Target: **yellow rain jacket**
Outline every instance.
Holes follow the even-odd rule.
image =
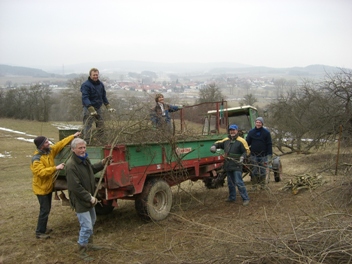
[[[56,166],[54,162],[55,157],[64,147],[74,139],[73,134],[63,139],[55,144],[51,146],[49,151],[45,153],[37,149],[34,153],[30,167],[33,174],[32,187],[34,194],[39,195],[45,195],[51,193],[53,190],[53,178],[56,172]]]

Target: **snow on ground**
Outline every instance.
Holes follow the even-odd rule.
[[[0,154],[0,158],[12,158],[10,152],[4,151],[3,155],[1,152]]]
[[[0,130],[11,133],[23,135],[23,137],[15,137],[15,139],[22,141],[28,142],[33,144],[34,138],[38,137],[35,135],[28,134],[24,132],[13,130],[8,128],[0,127]],[[79,131],[80,129],[81,131],[81,126],[67,124],[59,123],[54,123],[56,124],[51,124],[56,127],[60,130],[70,130],[70,129]],[[12,158],[11,153],[5,150],[0,150],[4,153],[0,153],[0,158]],[[51,144],[53,143],[51,142],[50,142]]]

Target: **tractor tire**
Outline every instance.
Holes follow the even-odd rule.
[[[95,210],[97,215],[106,215],[112,212],[114,208],[114,206],[112,206],[112,200],[109,200],[99,203],[95,206]]]
[[[135,201],[135,207],[138,214],[143,220],[148,221],[160,221],[164,219],[168,216],[171,209],[172,203],[172,194],[170,186],[163,180],[156,178],[149,180],[145,183],[142,193],[138,195]]]

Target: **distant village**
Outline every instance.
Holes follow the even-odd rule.
[[[199,96],[199,90],[212,84],[219,88],[227,100],[241,100],[247,94],[253,94],[259,101],[262,97],[268,99],[277,97],[278,90],[274,77],[242,77],[231,75],[222,74],[218,76],[210,75],[185,76],[161,74],[158,75],[153,72],[143,72],[141,73],[131,73],[122,75],[114,76],[101,75],[103,81],[108,92],[119,92],[126,91],[134,93],[165,93],[165,97],[174,93],[179,94],[185,99],[196,100]],[[35,82],[25,82],[19,85],[13,81],[4,83],[1,88],[8,89],[23,87],[29,87],[37,84],[51,88],[56,92],[64,89],[68,89],[67,78],[43,78],[43,80]]]

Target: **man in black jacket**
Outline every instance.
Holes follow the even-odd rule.
[[[272,141],[271,136],[269,131],[263,127],[264,121],[262,117],[258,117],[255,122],[255,128],[251,129],[248,134],[246,138],[247,143],[250,147],[251,152],[250,159],[252,169],[251,173],[253,185],[255,189],[259,183],[261,189],[265,188],[266,182],[266,176],[267,164],[270,160],[272,156]]]
[[[227,178],[229,191],[229,196],[226,202],[235,202],[236,198],[236,185],[238,189],[241,197],[243,201],[243,205],[246,206],[249,204],[249,199],[247,191],[244,183],[242,177],[242,173],[243,161],[247,154],[249,156],[249,148],[246,141],[238,135],[238,126],[234,124],[229,126],[229,133],[228,137],[222,140],[215,142],[210,149],[211,152],[215,153],[218,148],[224,150],[225,161],[223,167],[227,174]]]
[[[96,214],[94,206],[97,204],[98,200],[93,195],[95,191],[95,179],[94,174],[102,170],[106,162],[110,163],[111,157],[109,156],[99,162],[93,165],[91,163],[86,152],[86,143],[82,138],[77,138],[72,141],[71,145],[72,155],[66,164],[66,173],[70,202],[71,206],[76,212],[80,225],[79,239],[78,240],[80,254],[85,258],[88,258],[86,252],[89,248],[94,249],[98,249],[97,247],[91,244],[87,245],[93,233],[93,229],[96,219]]]
[[[106,92],[104,84],[99,79],[99,70],[93,67],[89,72],[88,80],[84,82],[81,86],[82,99],[83,109],[83,121],[84,129],[83,131],[84,139],[89,143],[92,136],[91,130],[93,122],[95,122],[97,130],[97,136],[101,137],[103,135],[104,125],[104,119],[103,121],[101,106],[104,104],[106,108],[109,112],[115,112],[116,110],[110,106],[109,102],[106,96]]]

